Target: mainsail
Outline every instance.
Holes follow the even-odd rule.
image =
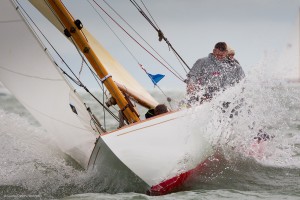
[[[0,22],[1,26],[0,33],[0,40],[1,44],[0,53],[0,80],[31,113],[49,133],[51,133],[62,151],[68,154],[83,166],[86,167],[94,145],[97,134],[90,125],[91,118],[84,105],[69,83],[65,80],[61,72],[53,63],[26,23],[17,11],[16,6],[9,0],[0,0]]]
[[[93,48],[97,56],[102,63],[105,67],[109,74],[112,75],[114,81],[120,86],[119,88],[124,92],[129,93],[133,97],[141,104],[146,107],[151,108],[155,107],[158,103],[133,77],[129,74],[119,62],[115,60],[105,48],[95,39],[91,33],[90,33],[83,27],[81,30],[84,34],[91,47]],[[46,2],[47,1],[33,0],[28,1],[33,5],[53,24],[60,32],[64,33],[64,28],[57,18],[50,9]]]

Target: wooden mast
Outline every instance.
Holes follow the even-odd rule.
[[[93,50],[87,41],[85,37],[78,27],[75,25],[75,21],[71,15],[60,0],[47,0],[49,4],[52,8],[60,20],[68,31],[78,47],[84,54],[94,69],[98,76],[102,79],[104,84],[112,96],[116,101],[119,107],[125,116],[128,123],[132,123],[140,121],[138,115],[135,110],[131,108],[129,103],[124,96],[115,83],[112,78],[108,73],[101,62],[98,58]]]

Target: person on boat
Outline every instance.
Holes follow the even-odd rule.
[[[154,112],[154,108],[153,108],[151,109],[150,109],[146,112],[145,117],[147,119],[152,117],[155,116]]]
[[[241,66],[236,62],[231,62],[228,58],[228,48],[226,42],[219,42],[215,44],[212,54],[211,53],[206,57],[197,60],[187,75],[186,83],[187,85],[187,94],[189,98],[189,103],[200,101],[201,104],[204,101],[208,101],[219,91],[225,90],[227,87],[232,86],[237,83],[241,81],[245,76],[244,72]]]
[[[228,46],[227,47],[227,52],[228,50],[227,57],[228,61],[230,65],[234,65],[236,64],[240,65],[240,63],[236,60],[234,56],[235,56],[235,51],[232,47]]]
[[[154,108],[154,112],[155,116],[165,113],[169,112],[169,111],[166,105],[164,104],[160,104],[158,105]]]
[[[146,120],[147,119],[152,117],[155,116],[165,113],[169,112],[169,111],[166,105],[164,104],[159,104],[153,109],[149,109],[145,115]]]

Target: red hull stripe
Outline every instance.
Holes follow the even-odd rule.
[[[157,185],[151,187],[147,194],[152,195],[162,195],[170,193],[180,188],[190,175],[197,171],[198,172],[205,171],[207,168],[208,163],[211,162],[211,157],[210,159],[208,158],[193,169],[190,170],[186,172],[180,174],[174,177],[164,181]]]

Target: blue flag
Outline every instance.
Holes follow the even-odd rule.
[[[162,78],[164,78],[165,75],[159,74],[154,75],[147,73],[147,74],[150,78],[154,84],[154,85],[158,85],[157,84]]]

